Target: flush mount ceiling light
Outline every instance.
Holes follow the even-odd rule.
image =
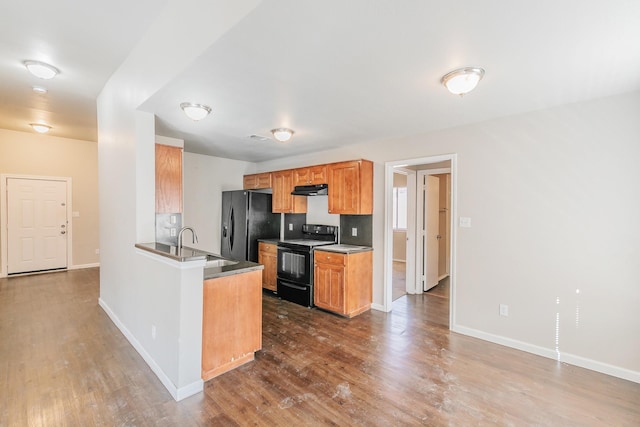
[[[271,132],[276,140],[280,142],[285,142],[291,139],[291,138],[294,133],[294,131],[290,129],[286,128],[278,128],[271,130]]]
[[[212,111],[210,107],[206,105],[201,104],[197,104],[186,102],[180,104],[180,106],[186,115],[192,120],[197,121],[204,119]]]
[[[33,93],[34,92],[40,94],[45,94],[49,91],[47,89],[41,86],[32,86]]]
[[[38,61],[27,60],[23,63],[30,73],[39,78],[44,79],[51,79],[60,73],[58,69],[48,64]]]
[[[36,132],[41,133],[47,133],[51,128],[51,126],[45,124],[39,123],[30,123],[30,125]]]
[[[446,88],[452,93],[462,96],[474,89],[482,78],[485,72],[484,69],[477,67],[465,67],[450,72],[443,76],[441,81]]]

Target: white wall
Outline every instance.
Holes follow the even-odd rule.
[[[183,225],[191,226],[196,230],[198,237],[198,243],[191,246],[215,253],[220,253],[221,200],[223,191],[242,189],[244,174],[252,173],[255,167],[253,163],[209,156],[185,152],[183,157],[184,183],[184,200]]]
[[[313,155],[280,159],[258,164],[259,171],[307,165],[362,157],[376,162],[374,181],[374,303],[383,304],[383,293],[384,162],[453,153],[458,153],[458,215],[472,218],[472,227],[458,230],[455,294],[457,303],[453,329],[549,356],[556,355],[556,326],[558,330],[558,350],[564,360],[640,382],[640,317],[636,314],[640,303],[640,221],[640,169],[637,165],[640,154],[640,91],[627,94],[494,120],[478,124],[396,140],[365,144]],[[509,304],[509,317],[498,316],[498,304]]]

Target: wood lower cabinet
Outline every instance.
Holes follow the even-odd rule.
[[[272,187],[272,181],[271,172],[266,173],[252,174],[243,176],[243,189],[253,190],[258,189],[267,189]]]
[[[156,213],[182,213],[182,148],[169,145],[155,144],[155,171]]]
[[[293,170],[284,170],[284,171],[271,172],[272,180],[272,213],[306,213],[307,209],[307,198],[304,196],[296,196],[290,195],[294,188],[293,179]]]
[[[351,161],[327,164],[329,198],[328,196],[328,211],[332,214],[373,214],[373,162],[366,160]]]
[[[317,165],[317,166],[313,166],[295,169],[293,177],[294,186],[301,185],[327,184],[327,165]]]
[[[254,360],[254,352],[260,350],[262,346],[262,270],[255,270],[249,272],[205,280],[203,286],[202,379],[206,381],[250,361]]]
[[[352,317],[370,309],[372,298],[372,251],[349,254],[315,250],[314,255],[314,304],[318,307],[348,317]]]
[[[262,278],[262,288],[277,292],[277,246],[278,245],[264,242],[259,242],[258,251],[258,263],[262,264],[264,267]]]

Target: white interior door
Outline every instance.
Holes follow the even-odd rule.
[[[440,188],[439,178],[429,174],[426,178],[426,245],[426,277],[424,291],[430,289],[438,284],[439,250],[439,186]]]
[[[7,270],[9,274],[67,268],[67,235],[68,230],[67,213],[67,185],[66,181],[14,178],[7,178]]]
[[[416,263],[418,267],[416,287],[418,291],[427,291],[438,284],[438,259],[439,245],[438,241],[439,229],[439,179],[433,175],[428,175],[426,171],[419,171],[418,180],[420,184],[418,195],[418,207],[417,211],[419,236]]]

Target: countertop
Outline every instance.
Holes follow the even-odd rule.
[[[365,252],[374,250],[373,248],[368,246],[355,245],[343,244],[335,244],[331,245],[326,245],[318,246],[313,249],[341,253],[347,254]],[[258,241],[266,243],[277,244],[281,242],[286,242],[286,240],[282,240],[274,238],[269,239],[258,239]]]
[[[325,245],[316,247],[315,250],[342,253],[347,254],[365,252],[372,251],[373,247],[344,244],[336,244],[334,245]]]
[[[197,249],[186,247],[182,247],[180,250],[175,246],[154,242],[150,243],[137,243],[134,247],[181,262],[194,261],[201,260],[206,262],[209,258],[226,259],[219,255]],[[236,261],[234,265],[214,266],[208,266],[205,264],[203,271],[203,280],[232,275],[245,273],[251,271],[264,269],[263,265],[248,261]]]

